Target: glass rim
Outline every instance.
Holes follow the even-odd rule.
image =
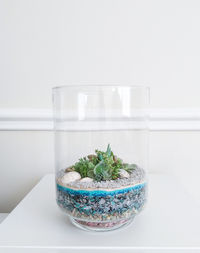
[[[143,89],[150,90],[150,86],[146,85],[124,84],[126,85],[118,84],[109,84],[104,83],[94,84],[79,84],[73,83],[75,84],[69,84],[61,85],[53,87],[52,88],[53,91],[64,89],[71,88],[92,88],[90,87],[98,88],[102,88],[100,87],[107,88],[118,88],[118,87],[122,88]]]

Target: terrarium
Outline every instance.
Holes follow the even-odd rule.
[[[149,91],[147,87],[140,86],[98,85],[69,85],[53,88],[54,127],[55,135],[55,158],[56,180],[56,200],[59,207],[70,219],[74,225],[87,230],[104,231],[119,228],[130,223],[139,212],[144,208],[147,198],[147,178],[148,156],[148,115]]]

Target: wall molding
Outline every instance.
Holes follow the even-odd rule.
[[[48,109],[22,109],[0,109],[0,130],[3,131],[53,131],[52,111]],[[170,109],[159,109],[153,108],[149,110],[149,116],[150,120],[149,123],[149,127],[151,131],[196,131],[200,130],[200,108],[192,108]]]

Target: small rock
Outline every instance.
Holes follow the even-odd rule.
[[[120,178],[129,178],[130,177],[129,173],[125,170],[124,169],[120,169],[119,172]]]
[[[105,204],[105,201],[102,197],[101,200],[99,202],[100,206],[101,205]]]
[[[93,179],[89,177],[85,177],[81,179],[80,178],[80,182],[93,182]]]
[[[78,172],[72,171],[74,172],[68,172],[61,178],[61,182],[64,184],[67,184],[78,180],[82,177],[81,176]]]
[[[91,208],[91,206],[88,206],[84,207],[84,210],[90,210]]]
[[[69,166],[71,167],[67,167],[65,170],[65,173],[74,171],[76,169],[72,166]]]

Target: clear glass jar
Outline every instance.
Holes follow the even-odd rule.
[[[143,208],[146,201],[147,183],[148,141],[148,124],[147,109],[149,102],[149,88],[141,86],[115,86],[106,85],[80,86],[75,85],[71,86],[64,86],[53,88],[54,125],[55,135],[55,159],[57,204],[70,218],[73,224],[81,228],[89,230],[102,231],[110,230],[118,228],[130,223],[133,219]]]

